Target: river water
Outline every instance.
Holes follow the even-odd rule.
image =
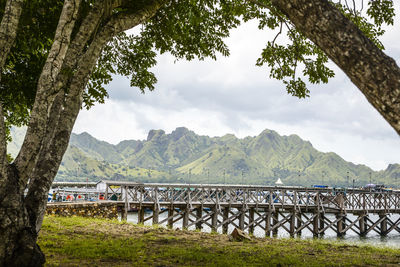
[[[367,244],[375,246],[384,247],[400,248],[400,233],[394,230],[385,237],[380,236],[379,234],[372,230],[366,237],[361,237],[356,233],[350,230],[347,231],[345,236],[341,237],[337,237],[336,233],[331,229],[327,229],[324,236],[320,238],[326,240],[333,240],[350,244]],[[311,231],[306,228],[304,228],[299,238],[304,239],[312,239],[313,237]],[[128,222],[137,223],[138,221],[138,212],[128,212]],[[254,234],[257,237],[265,237],[265,233],[263,229],[259,227],[255,227]],[[279,228],[278,233],[278,238],[288,238],[289,234],[283,228]],[[174,223],[174,229],[178,228],[182,229],[182,219]],[[203,224],[202,232],[211,232],[211,229],[207,225]],[[163,213],[159,215],[159,222],[167,218],[167,213]],[[375,222],[378,218],[378,216],[370,213],[369,218]],[[396,221],[399,217],[399,215],[393,215],[389,218],[393,221]],[[334,214],[328,214],[327,217],[331,221],[335,219]],[[234,226],[230,224],[228,228],[228,233],[232,232]],[[152,215],[152,211],[149,212],[145,212],[145,218]],[[145,225],[149,225],[153,224],[151,219],[145,222]],[[355,219],[355,216],[349,214],[347,215],[350,220]],[[222,233],[222,227],[219,227],[217,232]],[[188,230],[195,230],[195,226],[191,226]],[[257,219],[257,215],[255,215],[255,219]],[[234,223],[238,224],[238,221]],[[166,223],[162,225],[166,226]]]

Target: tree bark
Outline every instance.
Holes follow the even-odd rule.
[[[365,96],[367,99],[384,118],[395,130],[400,135],[400,70],[395,61],[383,52],[369,39],[363,34],[359,28],[348,19],[337,9],[326,0],[317,0],[313,1],[305,0],[272,0],[272,4],[288,17],[288,18],[296,27],[296,29],[300,31],[324,51],[330,59],[336,63],[346,74]]]
[[[10,51],[14,43],[17,33],[18,26],[24,0],[7,0],[4,13],[0,26],[0,70],[3,69],[5,62]],[[0,74],[1,75],[1,70]]]

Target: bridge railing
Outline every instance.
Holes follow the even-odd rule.
[[[363,190],[354,189],[348,190],[337,190],[329,188],[279,187],[236,185],[167,184],[147,184],[119,182],[107,182],[106,193],[107,199],[124,201],[130,203],[153,203],[158,205],[177,204],[185,204],[192,205],[196,204],[209,205],[249,205],[276,208],[286,208],[301,209],[316,208],[324,210],[328,209],[342,211],[342,212],[363,210],[367,211],[386,211],[400,209],[400,194],[397,192],[370,192]]]
[[[118,182],[109,181],[106,183],[105,192],[97,192],[107,200],[123,201],[127,203],[144,204],[169,205],[169,204],[206,205],[210,206],[215,205],[229,205],[237,207],[244,206],[261,207],[273,209],[277,208],[292,209],[301,209],[305,210],[312,209],[317,209],[322,211],[353,212],[363,211],[368,212],[391,212],[395,211],[400,212],[400,192],[370,192],[365,190],[353,189],[313,188],[297,187],[257,186],[241,185],[222,185],[214,184],[210,185],[192,184],[173,184]]]

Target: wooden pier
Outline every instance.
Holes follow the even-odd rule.
[[[149,220],[154,224],[166,224],[172,228],[177,221],[182,221],[182,228],[188,228],[192,226],[200,230],[205,224],[215,232],[221,227],[223,234],[227,232],[229,224],[253,234],[256,227],[260,228],[264,231],[266,236],[273,236],[277,234],[278,229],[283,229],[291,236],[300,235],[303,229],[307,229],[315,236],[322,236],[328,229],[332,229],[338,236],[345,235],[348,231],[352,231],[363,237],[372,231],[384,236],[392,232],[400,235],[400,192],[373,192],[357,189],[329,189],[294,187],[278,187],[235,185],[141,184],[133,183],[107,182],[105,197],[107,199],[117,196],[119,205],[123,207],[122,219],[126,219],[128,211],[132,209],[138,210],[138,223],[144,223]],[[166,217],[161,220],[160,215],[167,212]],[[151,209],[151,213],[144,212]]]
[[[122,210],[122,219],[127,220],[128,211],[134,210],[138,211],[138,223],[144,223],[149,221],[153,224],[164,224],[172,228],[179,223],[184,228],[194,227],[198,229],[208,226],[213,231],[220,231],[227,233],[229,225],[239,228],[251,234],[257,229],[265,232],[265,236],[277,236],[278,230],[284,230],[291,236],[300,235],[306,228],[315,236],[323,236],[328,229],[333,230],[338,236],[342,236],[351,231],[361,236],[374,232],[384,236],[390,233],[400,234],[400,192],[373,192],[357,189],[350,189],[287,187],[264,186],[200,184],[167,184],[118,182],[106,181],[104,196],[105,200],[114,200]]]

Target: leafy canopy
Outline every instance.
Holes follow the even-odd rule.
[[[84,107],[89,108],[97,102],[103,103],[108,94],[105,87],[112,79],[115,74],[130,77],[132,87],[137,87],[143,92],[154,89],[157,80],[151,69],[157,64],[157,54],[170,53],[178,59],[191,60],[195,58],[202,60],[208,57],[216,59],[218,53],[229,57],[229,50],[223,39],[229,36],[230,30],[249,20],[258,20],[260,30],[274,30],[277,36],[267,43],[255,65],[269,67],[270,77],[280,80],[284,83],[289,94],[302,98],[309,96],[310,92],[305,83],[326,83],[335,73],[329,68],[327,55],[298,31],[290,21],[271,4],[270,0],[195,0],[179,1],[173,0],[167,2],[152,19],[142,25],[134,34],[122,33],[116,36],[105,46],[87,85],[84,96]],[[31,0],[25,2],[15,45],[9,56],[5,67],[2,71],[0,87],[0,98],[5,108],[7,127],[26,124],[34,101],[37,83],[53,39],[63,2],[55,0]],[[379,48],[384,49],[379,37],[385,32],[382,26],[393,24],[394,13],[393,2],[389,0],[371,0],[366,3],[362,0],[357,6],[354,1],[349,5],[350,1],[333,1],[332,3],[360,28]],[[90,9],[94,0],[86,0],[82,4],[76,29],[78,28],[84,17]],[[113,12],[134,11],[142,1],[132,1],[131,4],[111,10]],[[0,17],[2,17],[6,0],[0,0]],[[111,1],[104,1],[105,6]]]

